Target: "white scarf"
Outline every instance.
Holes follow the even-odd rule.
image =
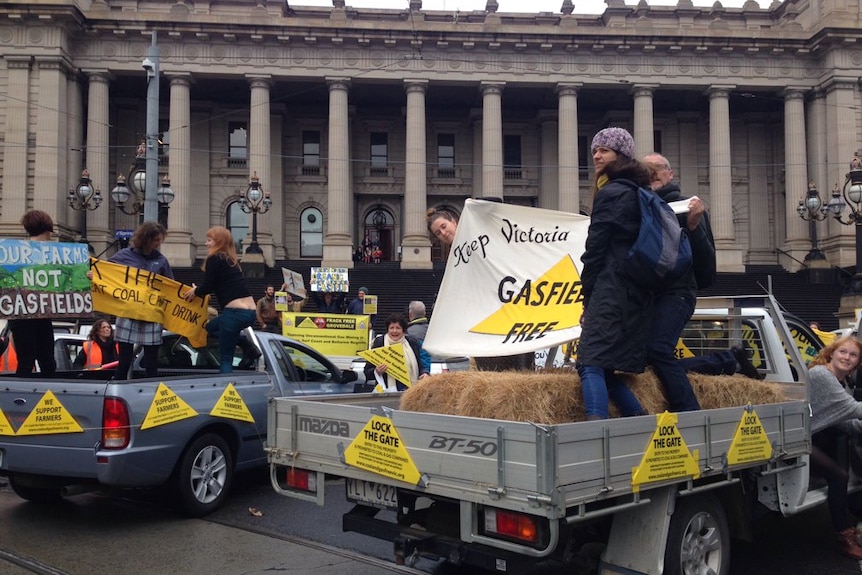
[[[385,333],[383,342],[384,346],[388,346],[401,343],[410,379],[410,382],[402,382],[409,386],[418,380],[419,372],[417,359],[410,344],[407,340],[406,334],[398,341],[394,341],[389,337],[388,333]],[[397,387],[395,379],[391,377],[387,371],[385,378],[387,388],[396,389]]]

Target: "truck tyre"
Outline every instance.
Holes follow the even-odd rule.
[[[664,561],[664,575],[697,575],[707,573],[713,575],[728,575],[730,567],[730,536],[725,512],[718,500],[713,495],[681,497],[676,500],[676,508],[671,518]]]
[[[209,433],[196,438],[186,449],[181,459],[175,475],[174,484],[179,506],[190,517],[202,517],[213,512],[221,506],[230,488],[233,475],[233,457],[226,441],[220,435]]]
[[[62,499],[61,487],[36,487],[24,485],[20,482],[15,474],[11,474],[8,479],[12,490],[21,498],[36,503],[53,503]]]

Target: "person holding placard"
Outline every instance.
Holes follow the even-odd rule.
[[[420,354],[420,347],[418,342],[407,334],[408,322],[402,314],[390,314],[386,320],[386,332],[376,337],[372,344],[371,349],[395,345],[401,342],[410,382],[404,382],[396,380],[388,373],[388,363],[380,363],[376,366],[367,361],[364,370],[367,381],[375,381],[379,375],[388,390],[405,391],[409,386],[428,375],[427,371],[419,360]]]

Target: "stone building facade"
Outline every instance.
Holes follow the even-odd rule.
[[[402,10],[356,9],[334,0],[332,7],[305,7],[275,0],[9,0],[0,9],[0,236],[21,236],[19,220],[26,209],[39,208],[55,214],[63,239],[77,239],[84,230],[97,253],[111,249],[117,230],[133,229],[140,216],[124,214],[109,197],[119,174],[129,177],[141,141],[158,147],[159,177],[169,175],[175,198],[167,210],[168,238],[163,249],[175,266],[188,266],[204,254],[204,232],[212,225],[228,225],[248,246],[251,217],[240,211],[238,201],[255,173],[273,208],[257,216],[257,238],[269,266],[282,259],[319,259],[326,265],[351,267],[353,251],[367,235],[404,268],[426,268],[443,255],[427,235],[425,213],[432,206],[459,211],[467,197],[498,197],[513,203],[589,214],[592,192],[589,143],[596,130],[614,124],[633,132],[639,155],[657,150],[669,158],[685,193],[702,197],[710,209],[721,271],[744,271],[746,265],[767,264],[798,270],[811,246],[810,226],[797,215],[797,205],[813,180],[826,201],[834,184],[843,185],[849,162],[860,147],[862,40],[859,3],[846,0],[787,0],[763,9],[750,0],[742,8],[696,7],[684,0],[673,6],[628,5],[611,0],[602,15],[577,14],[570,0],[562,1],[560,13],[502,13],[494,0],[483,11],[423,11],[420,0],[411,0]],[[830,219],[815,225],[820,246],[833,266],[855,265],[855,230]],[[156,134],[147,132],[148,75],[141,65],[156,38],[160,87]],[[66,203],[85,166],[105,201],[85,216]]]

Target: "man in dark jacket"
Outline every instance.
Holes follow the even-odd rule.
[[[410,301],[408,308],[408,322],[407,335],[419,342],[420,348],[420,361],[427,373],[431,374],[431,363],[432,359],[430,354],[424,350],[423,343],[428,330],[428,323],[426,307],[423,301]]]
[[[701,199],[683,197],[678,185],[673,180],[674,175],[667,158],[655,152],[644,157],[644,163],[654,171],[655,175],[651,187],[667,203],[689,199],[688,212],[679,215],[680,226],[687,230],[691,244],[693,265],[682,277],[655,294],[651,325],[651,333],[647,346],[648,362],[663,385],[671,411],[689,411],[701,409],[683,367],[676,359],[675,350],[682,331],[694,312],[697,290],[707,287],[714,281],[716,270],[715,247],[707,213]]]

